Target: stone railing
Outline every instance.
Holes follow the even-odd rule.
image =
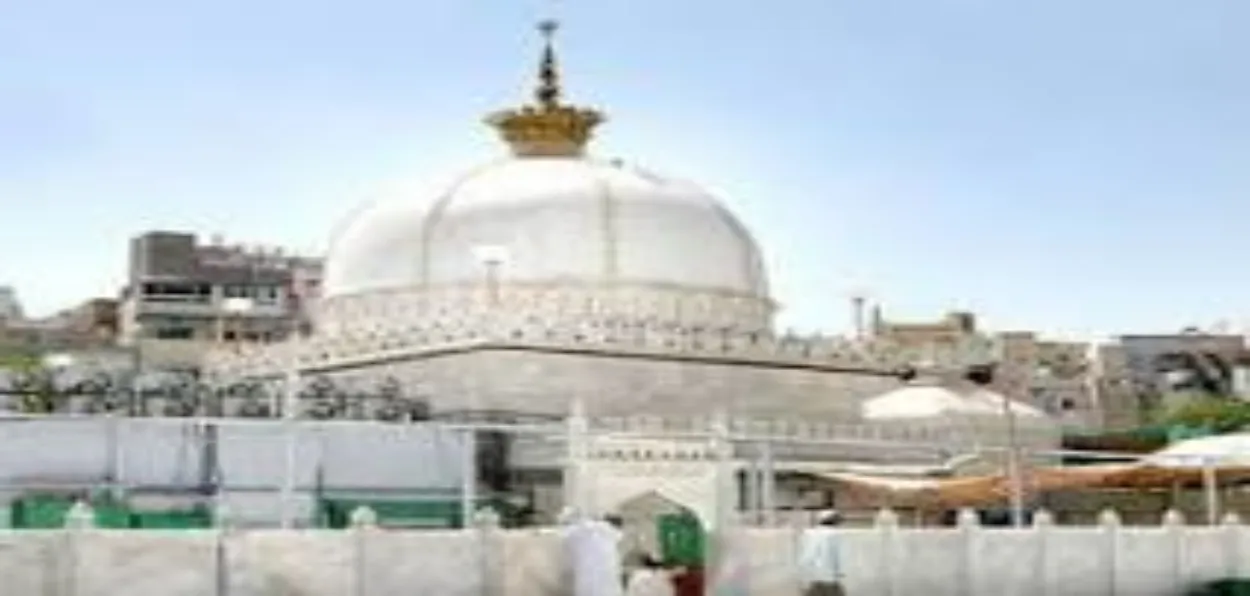
[[[737,442],[762,442],[803,444],[840,443],[851,445],[910,445],[957,448],[975,443],[985,446],[1003,446],[1005,420],[998,416],[986,416],[975,419],[954,418],[921,421],[828,423],[794,419],[779,419],[740,417],[728,417],[724,422],[729,438]],[[713,417],[632,416],[628,417],[600,417],[589,419],[589,430],[593,433],[618,433],[659,437],[710,436],[717,432],[718,420]],[[1020,444],[1028,446],[1052,448],[1058,445],[1058,433],[1049,422],[1034,425],[1022,420],[1017,430]]]
[[[289,344],[216,351],[205,357],[206,369],[220,376],[276,376],[297,361],[302,369],[316,370],[365,366],[373,363],[433,355],[450,350],[478,347],[525,347],[630,354],[660,355],[676,359],[693,358],[737,362],[775,363],[891,375],[906,365],[942,371],[991,361],[996,347],[989,338],[972,338],[948,348],[911,349],[886,341],[858,341],[838,336],[785,334],[780,336],[764,331],[745,332],[734,328],[684,327],[649,321],[625,323],[606,318],[590,318],[572,325],[567,318],[545,320],[531,315],[522,317],[496,310],[452,315],[421,322],[379,321],[374,325],[361,325],[334,332],[324,330],[293,347]]]
[[[677,417],[634,416],[630,417],[595,417],[587,420],[586,436],[591,439],[607,439],[607,451],[617,450],[624,459],[663,459],[675,457],[678,451],[685,452],[690,444],[701,445],[709,455],[713,450],[712,443],[719,437],[729,441],[738,460],[760,458],[764,446],[778,460],[791,462],[814,461],[868,461],[923,460],[941,462],[953,457],[976,454],[995,455],[1011,445],[1004,420],[996,417],[985,420],[940,420],[921,422],[872,422],[828,423],[799,420],[734,417],[721,422],[713,417]],[[559,434],[518,438],[513,453],[514,463],[524,466],[547,466],[562,460],[566,453],[565,437]],[[1051,424],[1019,424],[1015,446],[1040,458],[1053,457],[1044,454],[1060,446],[1060,432]]]

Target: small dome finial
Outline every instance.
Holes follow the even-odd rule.
[[[535,95],[538,105],[550,109],[558,106],[561,93],[559,75],[559,68],[554,47],[554,36],[559,26],[558,21],[551,19],[539,22],[538,29],[544,38],[544,48],[539,69],[539,84],[535,91]]]
[[[558,62],[554,45],[554,36],[560,24],[554,20],[544,20],[537,26],[545,41],[538,73],[538,83],[534,93],[534,104],[497,112],[487,117],[487,123],[496,128],[517,157],[581,157],[595,127],[603,121],[603,115],[596,110],[579,108],[561,103],[562,92]]]

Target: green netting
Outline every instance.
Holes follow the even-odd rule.
[[[1224,579],[1202,585],[1194,588],[1186,592],[1186,596],[1250,596],[1250,580],[1246,579]]]
[[[1164,424],[1156,424],[1136,428],[1112,431],[1069,431],[1065,436],[1066,440],[1126,439],[1144,441],[1170,441],[1209,436],[1217,431],[1208,425]]]
[[[1215,431],[1208,427],[1170,424],[1145,426],[1133,429],[1107,432],[1070,432],[1064,435],[1063,443],[1066,449],[1098,451],[1120,451],[1146,453],[1162,448],[1173,442],[1211,435]]]
[[[10,507],[10,526],[16,529],[52,529],[64,527],[67,514],[76,502],[71,498],[55,496],[38,496],[19,499],[13,502]],[[95,516],[96,527],[115,529],[129,527],[129,512],[122,504],[103,502],[92,504]]]
[[[336,498],[322,498],[317,504],[317,525],[327,528],[338,529],[349,527],[352,512],[361,507],[368,507],[376,514],[379,525],[389,527],[455,528],[464,526],[462,503],[458,498],[424,499],[403,500],[398,499]],[[509,524],[516,519],[516,512],[505,502],[492,499],[477,499],[475,508],[490,507],[500,513],[503,524]]]
[[[1214,429],[1209,426],[1198,426],[1194,427],[1183,425],[1174,425],[1168,427],[1167,436],[1169,442],[1175,442],[1209,436],[1216,434]]]
[[[462,525],[459,501],[412,501],[354,500],[323,500],[320,505],[321,513],[321,526],[332,528],[344,528],[350,525],[350,518],[353,511],[360,507],[368,507],[376,513],[379,524],[388,527],[396,526],[413,527],[458,527]]]
[[[151,511],[132,511],[129,515],[129,527],[145,529],[201,529],[213,527],[214,521],[212,514],[206,507],[196,507],[187,510]]]
[[[121,502],[109,499],[98,499],[90,503],[94,513],[95,527],[107,529],[127,529],[132,528],[155,529],[192,529],[213,527],[213,518],[207,507],[199,506],[182,510],[164,510],[154,511],[136,510]],[[33,496],[16,500],[10,506],[8,519],[10,527],[17,529],[54,529],[64,527],[67,514],[75,503],[74,499],[62,496]]]
[[[661,552],[660,555],[664,562],[674,565],[697,567],[704,563],[705,537],[703,529],[697,517],[688,513],[661,515],[657,521]]]

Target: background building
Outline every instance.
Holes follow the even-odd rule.
[[[0,321],[13,320],[20,320],[24,318],[24,314],[22,306],[18,298],[14,288],[7,286],[0,286]]]
[[[282,340],[298,326],[306,325],[305,309],[316,297],[321,267],[319,259],[291,255],[278,248],[263,247],[227,246],[218,239],[202,245],[193,233],[152,231],[133,238],[130,247],[128,279],[121,302],[119,324],[121,342],[141,347],[150,366],[196,367],[205,349],[217,342],[264,343]]]
[[[1194,329],[1188,329],[1176,334],[1133,335],[1119,336],[1118,341],[1124,352],[1125,372],[1139,406],[1146,413],[1178,407],[1185,400],[1198,396],[1233,396],[1246,393],[1240,381],[1248,361],[1244,336],[1239,335],[1207,333]]]
[[[1088,382],[1089,360],[1087,343],[1042,340],[1036,333],[1024,331],[990,333],[980,329],[975,314],[962,311],[951,312],[934,321],[890,321],[885,319],[880,305],[873,308],[872,339],[899,345],[919,353],[937,353],[951,346],[978,340],[991,343],[995,346],[997,366],[992,387],[1008,397],[1027,403],[1049,414],[1068,426],[1088,427],[1101,424],[1101,414]]]
[[[1160,415],[1197,396],[1246,397],[1250,363],[1244,335],[1225,333],[1210,333],[1192,329],[1170,334],[1143,334],[1121,335],[1106,343],[1049,340],[1032,331],[987,332],[979,329],[974,313],[952,312],[935,321],[903,322],[886,320],[879,306],[873,308],[872,338],[905,346],[920,353],[937,351],[978,337],[994,343],[998,365],[993,386],[1005,395],[1026,402],[1054,416],[1070,428],[1126,428],[1154,423]]]
[[[89,350],[110,346],[115,342],[117,326],[117,300],[102,298],[91,299],[73,308],[67,309],[49,317],[35,319],[20,316],[21,310],[14,297],[15,293],[10,290],[7,295],[11,299],[9,313],[20,315],[11,317],[0,316],[0,356],[34,358],[53,352]]]

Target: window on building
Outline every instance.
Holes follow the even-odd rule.
[[[281,294],[279,286],[265,285],[228,285],[223,287],[222,293],[225,298],[245,298],[254,300],[257,304],[276,304]]]
[[[166,282],[149,282],[142,285],[142,295],[144,299],[154,301],[161,301],[194,302],[207,301],[211,295],[211,286],[207,284]]]
[[[277,302],[279,292],[277,287],[273,286],[259,286],[255,288],[255,297],[258,303],[267,304],[273,304]]]
[[[154,334],[156,338],[160,339],[175,340],[189,340],[194,338],[194,331],[191,327],[179,326],[173,326],[169,327],[164,327],[156,329]]]

